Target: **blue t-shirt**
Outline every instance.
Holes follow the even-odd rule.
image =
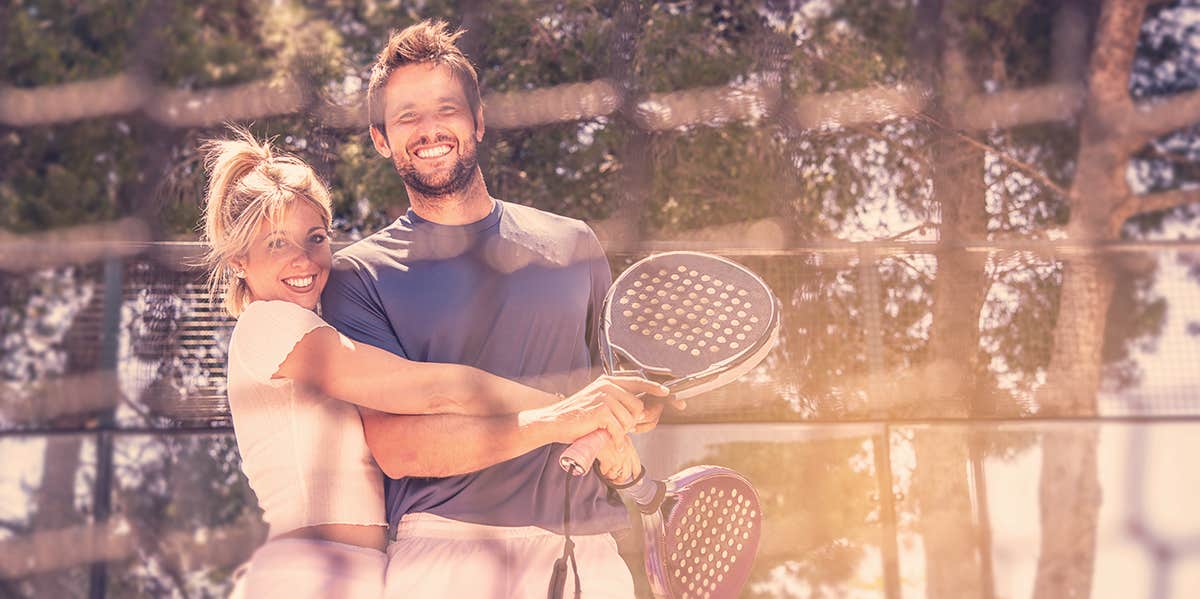
[[[599,375],[595,338],[601,303],[611,281],[611,269],[593,232],[582,222],[516,204],[496,201],[492,212],[481,221],[461,226],[436,225],[410,212],[382,230],[338,252],[322,300],[322,316],[348,337],[417,361],[466,364],[546,391],[571,394]],[[388,520],[394,525],[406,513],[426,512],[460,521],[499,526],[535,526],[561,533],[566,475],[557,462],[564,445],[552,444],[471,474],[442,478],[405,477],[386,481]],[[590,535],[628,526],[625,508],[594,475],[572,483],[571,531]]]

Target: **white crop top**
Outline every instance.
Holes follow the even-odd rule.
[[[287,301],[254,301],[242,312],[232,334],[228,359],[228,397],[244,474],[258,499],[269,527],[269,539],[298,528],[320,524],[386,525],[383,478],[365,442],[360,416],[355,406],[294,384],[291,379],[271,379],[295,346],[310,330],[329,325],[313,312]]]

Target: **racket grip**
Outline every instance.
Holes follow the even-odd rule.
[[[651,479],[647,476],[642,476],[636,483],[626,488],[619,489],[618,493],[625,497],[630,499],[645,513],[649,507],[650,511],[657,510],[661,502],[661,498],[659,494],[661,483]]]
[[[603,430],[596,430],[577,440],[564,450],[559,459],[560,466],[571,475],[580,476],[587,474],[591,469],[596,457],[610,438],[608,433]]]

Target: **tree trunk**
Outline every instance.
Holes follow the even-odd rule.
[[[934,599],[978,597],[985,596],[981,575],[981,556],[968,476],[970,430],[958,426],[917,433],[914,442],[916,465],[912,489],[920,511],[918,526],[924,543],[927,596]],[[937,273],[933,288],[933,306],[930,351],[931,371],[944,374],[936,386],[939,396],[930,397],[919,413],[931,417],[968,418],[976,387],[979,347],[979,317],[987,288],[984,254],[948,249],[939,252]],[[934,187],[943,212],[942,229],[974,228],[984,214],[983,153],[951,139],[941,139],[936,150],[935,164],[949,166],[935,176]]]
[[[626,2],[614,2],[609,76],[618,86],[622,99],[620,112],[613,115],[614,120],[622,124],[617,156],[620,165],[619,182],[615,200],[615,208],[608,220],[607,233],[609,242],[618,249],[633,247],[641,242],[648,228],[651,189],[653,182],[653,157],[652,152],[653,134],[640,127],[636,118],[636,103],[643,90],[637,74],[637,56],[647,8],[642,1]]]
[[[1119,237],[1118,208],[1132,195],[1125,177],[1129,157],[1139,143],[1123,130],[1133,112],[1129,91],[1130,71],[1146,2],[1134,0],[1108,0],[1100,10],[1088,71],[1088,93],[1080,128],[1080,150],[1069,199],[1071,214],[1068,232],[1073,241],[1087,243]],[[1091,594],[1101,493],[1099,484],[1097,451],[1098,433],[1095,427],[1044,434],[1040,493],[1041,545],[1034,591],[1035,599],[1088,598]],[[1110,304],[1115,286],[1114,275],[1103,256],[1092,252],[1068,261],[1063,270],[1059,310],[1053,337],[1053,349],[1044,387],[1037,393],[1039,408],[1043,413],[1085,417],[1097,414],[1097,396],[1102,382],[1102,352]]]
[[[933,303],[929,350],[930,372],[939,373],[936,396],[925,398],[917,411],[920,416],[962,418],[970,416],[971,400],[976,388],[979,348],[979,319],[988,284],[985,270],[986,256],[961,250],[961,244],[986,238],[986,218],[983,152],[950,129],[933,131],[933,198],[941,212],[936,278],[933,284]],[[918,432],[913,442],[916,459],[912,488],[919,512],[917,526],[923,541],[925,556],[926,596],[935,599],[986,597],[981,562],[983,553],[980,548],[968,474],[970,461],[969,430],[958,426]],[[957,24],[952,12],[936,1],[918,6],[918,36],[925,47],[916,49],[919,56],[939,59],[936,74],[929,77],[938,91],[938,100],[932,108],[937,122],[954,124],[956,109],[973,89],[957,39]]]
[[[32,515],[31,529],[34,535],[65,528],[81,523],[82,519],[75,507],[75,481],[80,462],[82,438],[76,435],[62,435],[47,437],[43,459],[41,484],[35,494],[36,512]],[[61,570],[38,573],[30,578],[34,597],[70,597],[81,596],[86,593],[86,578],[69,576]],[[63,547],[63,551],[69,551],[70,547]]]
[[[1090,597],[1095,558],[1097,521],[1102,497],[1099,483],[1097,450],[1098,430],[1092,426],[1052,432],[1043,435],[1040,490],[1041,544],[1034,593],[1034,599],[1081,599]],[[1038,394],[1039,404],[1045,412],[1076,416],[1088,416],[1096,414],[1096,400],[1101,380],[1102,352],[1107,314],[1115,284],[1112,273],[1101,256],[1090,255],[1070,262],[1064,271],[1059,313],[1054,334],[1054,348],[1045,388]]]

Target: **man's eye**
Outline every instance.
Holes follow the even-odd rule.
[[[449,114],[454,112],[458,109],[452,105],[448,105],[441,107],[440,112],[444,114]]]
[[[403,113],[396,118],[397,122],[402,123],[406,123],[414,121],[416,117],[415,113]]]

